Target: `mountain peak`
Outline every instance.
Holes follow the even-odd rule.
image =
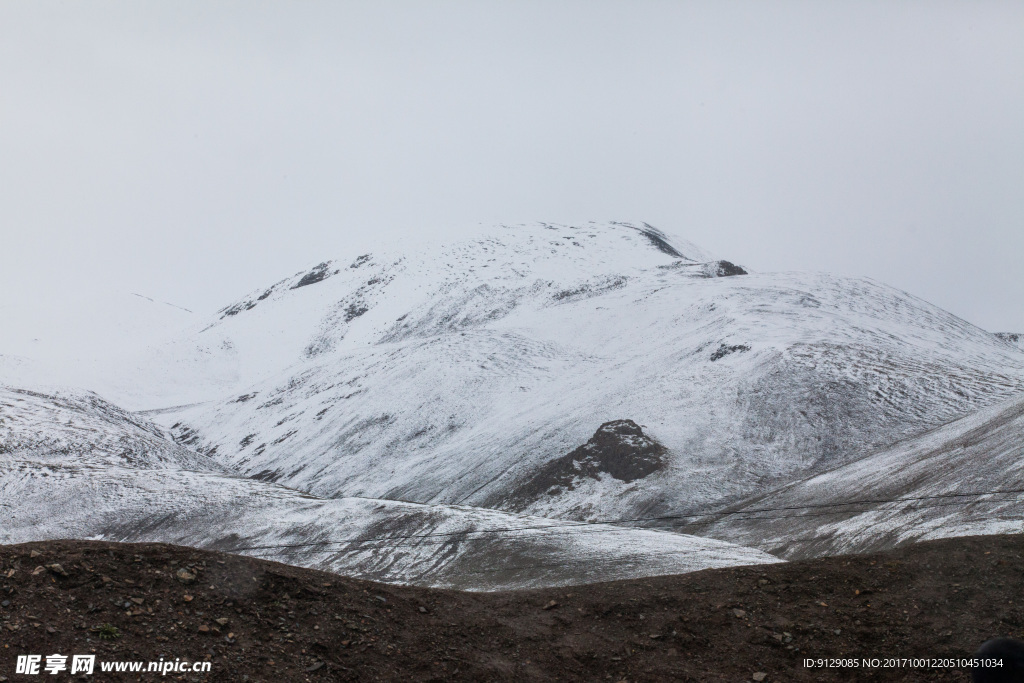
[[[712,256],[692,242],[666,232],[646,222],[637,223],[621,221],[591,222],[580,224],[565,224],[546,222],[540,222],[497,226],[506,230],[513,230],[521,235],[550,237],[541,231],[553,231],[562,239],[580,241],[579,246],[592,248],[611,245],[621,249],[628,244],[642,253],[651,249],[673,258],[694,262],[704,262],[713,260]]]
[[[670,235],[647,223],[608,222],[577,225],[538,222],[521,224],[498,224],[470,238],[435,243],[417,251],[386,250],[360,255],[347,265],[342,261],[326,260],[217,311],[221,321],[253,309],[265,301],[288,296],[295,290],[312,291],[305,289],[336,277],[337,289],[359,290],[388,285],[400,272],[406,280],[411,275],[421,282],[415,288],[439,285],[443,288],[518,287],[527,282],[542,281],[562,285],[559,291],[571,291],[572,287],[593,278],[628,276],[631,271],[655,267],[672,268],[705,264],[700,273],[707,277],[746,274],[745,270],[727,261],[714,261],[708,253],[689,241]]]

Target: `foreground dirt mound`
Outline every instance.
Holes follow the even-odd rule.
[[[803,681],[860,680],[967,681],[964,669],[908,668],[808,669],[804,658],[966,658],[987,638],[1024,632],[1024,536],[990,536],[928,542],[887,553],[698,572],[691,574],[561,589],[495,594],[475,594],[380,585],[254,559],[166,545],[63,541],[0,547],[0,681],[69,680],[70,674],[27,676],[15,674],[16,655],[77,654],[96,654],[97,670],[90,680],[323,681],[424,680]],[[211,660],[209,674],[101,674],[100,661],[159,661]]]

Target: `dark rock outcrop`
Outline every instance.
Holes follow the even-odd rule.
[[[304,274],[302,278],[290,289],[296,289],[320,282],[327,278],[331,273],[329,272],[330,262],[323,262]]]
[[[716,269],[715,275],[719,277],[724,277],[742,275],[748,274],[746,270],[741,267],[729,261],[724,260],[720,260],[715,263]]]
[[[710,360],[713,362],[718,360],[732,353],[741,352],[745,352],[750,350],[750,346],[744,344],[734,345],[729,345],[722,343],[716,351],[711,355]]]
[[[646,237],[655,248],[664,253],[673,257],[691,260],[672,246],[669,242],[667,236],[661,231],[644,222],[643,227],[638,228],[634,228]]]
[[[1024,334],[1018,333],[998,332],[994,335],[1001,340],[1021,350],[1024,350]]]
[[[599,427],[591,439],[571,452],[544,465],[525,483],[512,494],[512,502],[516,504],[527,504],[546,494],[555,495],[565,490],[573,490],[585,478],[599,480],[604,473],[626,484],[646,477],[664,467],[663,455],[667,452],[665,447],[644,434],[640,426],[628,419],[606,422]]]

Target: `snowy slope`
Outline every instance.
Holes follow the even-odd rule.
[[[1024,532],[1024,398],[1015,398],[849,464],[753,498],[730,508],[727,514],[678,527],[689,532],[754,545],[790,559],[889,548],[904,542],[957,536]]]
[[[0,544],[59,538],[101,538],[120,541],[161,541],[232,551],[384,581],[483,590],[546,586],[683,572],[710,567],[778,561],[763,552],[713,540],[603,525],[582,525],[471,508],[348,498],[324,500],[284,487],[229,475],[204,457],[172,443],[159,428],[92,395],[71,392],[49,395],[4,387],[0,395]]]
[[[995,336],[1010,345],[1020,350],[1024,351],[1024,334],[1016,333],[995,333]]]
[[[127,466],[139,468],[178,468],[221,472],[225,469],[209,458],[198,454],[174,443],[166,431],[134,414],[123,410],[105,401],[94,393],[77,390],[60,390],[49,393],[0,385],[0,457],[7,459],[30,458],[35,461],[56,465],[87,462],[94,466]]]
[[[561,585],[686,572],[705,568],[774,562],[778,559],[756,550],[692,536],[603,525],[573,526],[566,522],[510,515],[489,510],[350,498],[324,500],[266,483],[182,470],[164,470],[157,474],[110,466],[52,465],[34,468],[24,461],[0,459],[0,502],[0,508],[8,521],[0,532],[0,544],[52,538],[98,538],[117,541],[160,541],[247,554],[379,581],[476,590],[496,590]]]
[[[182,440],[237,472],[325,497],[357,496],[490,507],[551,517],[588,519],[688,511],[743,497],[770,481],[782,482],[834,467],[1024,392],[1024,352],[911,295],[872,281],[808,273],[752,274],[644,225],[615,224],[575,226],[541,225],[498,227],[489,235],[416,253],[370,254],[349,263],[325,263],[239,300],[191,335],[179,339],[144,369],[151,377],[188,378],[186,392],[177,381],[134,383],[167,391],[133,399],[141,408],[191,404],[153,416]],[[666,450],[665,465],[637,482],[598,475],[525,500],[522,491],[536,488],[536,473],[588,441],[601,423],[631,419]]]
[[[579,228],[542,224],[526,226],[498,226],[477,240],[433,245],[414,252],[384,250],[343,262],[327,261],[270,285],[220,310],[212,319],[196,323],[188,333],[163,345],[120,359],[102,386],[104,395],[129,409],[149,409],[214,400],[334,350],[349,351],[375,345],[382,340],[425,336],[488,325],[529,300],[547,301],[552,296],[575,300],[620,287],[630,273],[642,271],[654,262],[674,266],[688,264],[687,273],[718,270],[707,254],[689,242],[673,239],[671,245],[663,234],[650,226],[592,225]],[[553,288],[559,282],[566,282],[566,289]]]

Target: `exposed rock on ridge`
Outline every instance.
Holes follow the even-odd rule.
[[[599,480],[604,473],[623,482],[629,483],[648,476],[664,467],[663,455],[667,452],[665,447],[644,434],[641,427],[630,419],[608,421],[600,426],[591,439],[571,452],[546,464],[513,494],[513,501],[524,505],[546,494],[555,495],[566,490],[573,490],[582,478]]]

